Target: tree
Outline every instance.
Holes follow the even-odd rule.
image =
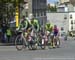
[[[50,4],[48,4],[47,7],[48,12],[50,12]]]
[[[47,8],[48,12],[56,12],[57,10],[56,5],[54,6],[50,6],[50,4],[48,4]]]
[[[18,6],[20,9],[20,3],[23,3],[24,5],[24,0],[0,0],[0,17],[2,21],[5,20],[7,24],[8,20],[9,22],[12,15],[13,17],[16,10],[16,5],[18,2]]]

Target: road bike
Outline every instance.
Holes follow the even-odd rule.
[[[26,31],[23,30],[18,32],[17,33],[17,37],[15,39],[15,45],[17,50],[23,50],[21,49],[26,48],[27,43],[26,38],[24,32]]]

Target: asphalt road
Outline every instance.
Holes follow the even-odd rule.
[[[75,40],[74,40],[71,38],[69,38],[68,41],[63,41],[65,40],[61,39],[61,44],[60,48],[53,49],[39,50],[34,50],[30,51],[26,49],[24,49],[21,51],[17,51],[15,47],[16,46],[0,46],[0,60],[75,60]]]

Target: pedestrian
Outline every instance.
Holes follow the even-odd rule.
[[[4,23],[3,22],[1,26],[2,28],[2,42],[5,43],[6,41],[6,35],[7,25]]]
[[[0,26],[0,43],[2,40],[2,30]]]
[[[12,34],[11,31],[11,30],[8,26],[6,33],[7,38],[8,42],[9,43],[10,43],[10,39]]]

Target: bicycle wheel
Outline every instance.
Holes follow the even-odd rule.
[[[60,46],[60,39],[58,37],[56,44],[57,48],[61,47]]]
[[[37,43],[35,41],[31,40],[32,41],[28,42],[28,46],[29,50],[36,50],[37,48]]]
[[[20,35],[19,35],[16,37],[15,44],[17,50],[22,50],[24,46],[24,38]]]
[[[41,44],[41,49],[45,49],[46,45],[45,46],[45,41],[46,40],[42,39]]]

